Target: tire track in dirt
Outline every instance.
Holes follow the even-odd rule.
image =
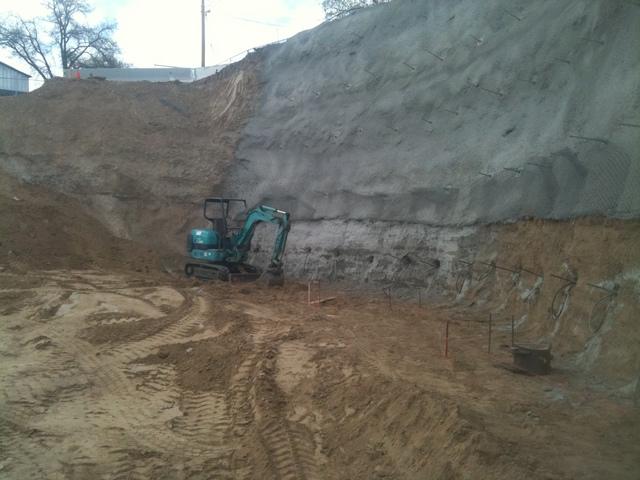
[[[179,402],[183,415],[171,420],[172,434],[183,437],[181,452],[191,458],[207,461],[207,472],[214,474],[214,478],[231,477],[230,462],[231,449],[225,443],[231,422],[226,401],[226,395],[208,392],[200,393],[186,391],[180,394],[175,387],[175,372],[173,368],[162,364],[152,367],[147,365],[143,367],[152,370],[145,375],[145,379],[137,387],[143,398],[153,396],[156,404],[160,395],[168,398],[165,402],[167,409]],[[143,340],[120,346],[113,354],[110,363],[128,364],[135,359],[147,356],[161,346],[195,340],[198,335],[191,335],[197,322],[201,320],[208,306],[200,297],[194,304],[198,307],[187,312],[178,321],[162,331]],[[143,471],[140,475],[144,478],[147,473],[139,464],[137,469]]]
[[[39,361],[9,366],[9,373],[5,377],[6,384],[12,386],[3,392],[6,404],[11,406],[12,415],[15,420],[25,424],[35,416],[43,413],[54,404],[74,401],[78,395],[91,387],[92,383],[85,371],[73,356],[67,353],[48,337],[41,335],[37,335],[19,345],[22,350],[33,350]],[[38,305],[31,305],[37,309]]]
[[[183,442],[169,430],[158,435],[138,429],[140,425],[154,425],[162,408],[169,408],[172,402],[176,401],[179,395],[172,384],[173,376],[164,369],[150,381],[144,382],[141,390],[131,374],[129,363],[146,355],[165,342],[180,337],[181,332],[188,330],[194,321],[205,310],[206,304],[201,300],[196,302],[189,301],[176,314],[176,322],[170,325],[164,330],[141,341],[119,346],[114,354],[108,355],[105,346],[98,351],[94,346],[74,336],[84,325],[78,325],[75,333],[69,325],[55,326],[49,330],[52,338],[91,372],[96,386],[105,394],[127,399],[134,399],[138,401],[114,402],[113,414],[126,424],[128,432],[134,436],[142,449],[151,448],[158,451],[170,451]],[[143,347],[137,347],[140,342]]]
[[[230,440],[231,417],[228,410],[226,394],[215,392],[200,392],[184,391],[181,401],[182,416],[174,418],[171,423],[172,430],[186,439],[184,453],[189,457],[205,463],[208,478],[235,478],[231,459],[233,451]]]
[[[253,349],[238,366],[231,378],[230,385],[227,391],[227,396],[230,407],[230,417],[231,421],[230,432],[241,443],[245,442],[248,435],[255,427],[255,379],[257,375],[257,367],[261,355],[264,351],[265,345],[269,340],[266,336],[266,323],[252,317],[247,337],[252,341]],[[253,462],[247,462],[247,458],[235,459],[232,464],[236,479],[247,480],[255,478]]]
[[[190,439],[196,439],[204,441],[206,445],[216,446],[223,446],[231,423],[231,419],[227,407],[226,395],[214,392],[193,392],[185,391],[182,397],[180,409],[184,414],[172,421],[173,430]],[[200,447],[195,447],[198,452]]]
[[[52,372],[44,368],[42,362],[31,359],[21,363],[19,353],[27,352],[47,357],[52,368],[58,375],[65,370],[61,366],[74,368],[75,364],[68,365],[68,358],[63,362],[54,362],[50,354],[38,351],[40,346],[51,346],[47,337],[30,334],[29,327],[37,326],[33,319],[33,312],[42,306],[43,302],[36,300],[36,295],[25,297],[20,289],[2,289],[2,294],[11,291],[10,299],[4,306],[8,307],[1,314],[3,328],[10,323],[8,319],[20,314],[20,321],[14,325],[19,328],[10,328],[11,332],[4,331],[0,339],[4,356],[8,357],[0,366],[0,373],[4,386],[0,394],[0,461],[5,469],[6,464],[15,464],[11,467],[18,469],[28,467],[33,471],[38,465],[32,457],[32,450],[22,447],[28,442],[32,442],[39,432],[32,428],[27,438],[23,438],[24,430],[29,428],[30,420],[45,411],[48,401],[47,394],[52,388],[51,380]]]
[[[270,455],[277,477],[284,480],[305,479],[320,479],[317,473],[315,461],[315,444],[302,426],[292,425],[288,422],[278,417],[262,423],[260,427],[260,436],[266,449]]]
[[[199,314],[205,313],[206,307],[206,301],[202,298],[195,299],[191,292],[183,291],[184,301],[177,309],[165,317],[166,325],[161,330],[142,339],[130,341],[126,340],[116,346],[110,345],[106,345],[101,348],[101,355],[108,357],[118,357],[119,360],[129,361],[146,356],[159,346],[170,343],[176,339],[184,338],[195,323]]]
[[[294,423],[287,420],[285,411],[286,399],[275,379],[276,368],[277,348],[272,346],[266,352],[258,368],[258,375],[256,387],[255,408],[259,435],[264,448],[268,453],[274,472],[279,479],[286,480],[305,480],[319,479],[315,459],[316,446],[313,436],[303,425]]]
[[[233,377],[229,391],[233,408],[233,433],[242,436],[252,425],[266,454],[270,468],[274,477],[283,480],[304,479],[308,480],[319,479],[315,459],[316,446],[312,435],[303,425],[288,421],[285,410],[286,397],[277,384],[275,377],[278,348],[281,343],[287,340],[291,332],[289,327],[278,327],[268,309],[246,304],[244,312],[252,316],[252,330],[249,335],[253,343],[253,352],[241,363]]]
[[[251,326],[248,336],[252,341],[253,349],[240,364],[232,377],[229,392],[230,404],[232,408],[233,426],[234,434],[239,436],[243,435],[249,425],[253,423],[255,418],[255,394],[254,387],[258,364],[268,345],[278,341],[279,337],[286,334],[288,330],[274,331],[272,324],[266,319],[259,317],[254,317],[251,322]]]
[[[139,394],[139,398],[146,404],[157,404],[159,410],[167,410],[176,407],[180,400],[180,394],[175,384],[176,373],[174,366],[162,364],[153,365],[129,364],[125,373],[130,380],[136,384],[135,387]]]
[[[49,472],[40,467],[41,459],[35,454],[45,446],[50,445],[52,439],[48,436],[37,430],[33,429],[27,431],[17,423],[10,419],[0,415],[0,443],[1,463],[3,467],[3,471],[11,472],[16,479],[44,479],[49,478]]]
[[[243,436],[248,427],[254,420],[254,408],[252,402],[252,397],[251,390],[253,386],[253,382],[254,374],[258,359],[256,353],[251,353],[239,366],[231,381],[231,385],[229,391],[230,403],[233,407],[232,416],[233,433],[237,436]]]
[[[166,478],[172,467],[168,465],[166,461],[159,456],[131,448],[133,449],[119,449],[112,452],[114,456],[112,463],[112,475],[113,480],[146,480],[156,478]]]
[[[161,331],[144,339],[119,345],[115,351],[111,351],[109,362],[113,364],[129,365],[133,370],[128,377],[134,378],[142,367],[146,371],[137,387],[143,399],[152,397],[154,402],[158,403],[160,397],[164,396],[167,409],[179,403],[182,414],[169,421],[172,437],[179,437],[180,453],[186,457],[192,465],[186,469],[204,470],[215,478],[233,478],[233,472],[230,465],[232,451],[227,442],[231,419],[228,410],[226,395],[213,392],[196,392],[184,391],[180,394],[175,385],[175,370],[173,366],[163,365],[150,366],[131,363],[135,360],[145,357],[164,345],[182,343],[199,339],[202,335],[192,333],[208,310],[208,305],[201,297],[194,302],[189,301],[187,311],[183,308],[181,312],[182,316],[174,323]],[[118,470],[127,478],[148,478],[153,469],[145,463],[145,458],[135,458],[133,462],[129,454],[120,452],[118,461],[122,464]],[[204,338],[222,334],[223,332],[208,333]]]
[[[157,470],[168,463],[158,459],[163,452],[171,452],[178,460],[200,466],[192,470],[211,472],[217,478],[230,477],[230,448],[224,444],[230,422],[225,396],[220,394],[195,394],[186,391],[182,397],[175,381],[176,374],[173,366],[136,364],[135,360],[145,357],[163,345],[193,340],[192,334],[208,310],[207,302],[187,291],[183,294],[184,302],[170,314],[165,328],[139,341],[126,342],[114,348],[110,345],[95,346],[77,336],[87,326],[83,310],[74,311],[74,301],[56,317],[46,320],[47,338],[36,337],[36,342],[23,348],[42,348],[42,353],[36,353],[38,361],[17,365],[19,369],[8,381],[18,386],[6,403],[18,423],[28,425],[46,405],[58,402],[76,402],[78,406],[91,404],[93,397],[98,402],[90,408],[81,406],[88,427],[100,435],[100,464],[113,465],[116,478],[152,478],[167,471]],[[11,452],[25,478],[46,477],[40,466],[44,453],[40,444],[31,445],[18,433],[13,433],[3,428],[2,452]],[[64,470],[78,475],[95,465],[95,453],[82,448],[65,456]],[[169,419],[177,416],[179,422],[174,432],[169,426]],[[64,303],[70,304],[68,291],[57,290],[63,297]],[[31,305],[27,308],[37,316],[39,306]],[[96,291],[85,293],[100,295],[99,282],[95,282]],[[116,431],[118,435],[104,435],[105,428]],[[38,322],[29,322],[39,331]],[[31,456],[17,454],[21,452],[31,452]],[[162,424],[161,414],[168,423]],[[130,446],[123,450],[123,443]],[[182,418],[178,406],[182,406]],[[88,374],[93,382],[87,381]]]
[[[111,346],[102,346],[100,354],[106,357],[112,357],[109,363],[118,364],[129,363],[147,356],[153,353],[161,346],[197,341],[222,335],[227,329],[194,333],[200,329],[202,324],[202,319],[206,317],[209,312],[209,304],[204,297],[193,298],[190,294],[186,294],[184,304],[176,311],[169,316],[176,319],[156,333],[142,339],[124,342],[115,347]]]
[[[152,425],[157,422],[158,411],[152,407],[152,402],[138,391],[135,384],[128,377],[124,365],[121,369],[116,365],[96,360],[94,352],[81,341],[76,339],[70,339],[69,343],[65,346],[71,350],[92,373],[96,387],[102,391],[102,395],[114,395],[120,398],[126,399],[126,402],[114,401],[111,406],[113,416],[125,424],[128,432],[133,435],[139,444],[145,448],[150,448],[161,451],[175,447],[175,441],[163,435],[146,434],[146,431],[138,429],[142,425]]]
[[[243,436],[249,431],[254,432],[263,447],[274,475],[285,480],[297,478],[316,479],[314,460],[315,444],[305,427],[287,420],[281,404],[286,401],[275,382],[274,369],[277,347],[288,335],[289,327],[279,327],[260,310],[251,313],[249,338],[254,347],[232,374],[229,388],[223,392],[181,390],[177,385],[175,366],[166,364],[137,363],[163,346],[222,335],[226,330],[202,331],[202,323],[210,308],[208,301],[185,289],[183,303],[167,316],[165,328],[141,339],[97,346],[77,336],[87,325],[81,309],[75,314],[73,303],[47,322],[47,338],[37,340],[47,343],[41,363],[32,365],[29,382],[15,376],[15,382],[21,384],[19,398],[33,399],[42,394],[44,402],[78,402],[78,406],[90,404],[92,398],[109,398],[108,402],[82,407],[88,428],[94,429],[101,439],[99,464],[110,465],[113,478],[153,478],[167,475],[169,466],[178,461],[184,466],[174,472],[181,478],[253,478],[253,465],[245,458],[234,457],[236,436]],[[39,460],[42,444],[30,445],[8,432],[8,437],[16,444],[9,447],[10,451],[29,449],[33,458],[14,456],[28,478],[42,476]],[[66,456],[62,469],[77,476],[96,468],[95,453],[82,447]],[[26,405],[19,421],[27,423],[34,413],[31,405]],[[94,282],[97,291],[85,294],[101,294],[102,282]],[[69,304],[69,296],[65,291],[63,300]],[[112,283],[109,289],[118,292]]]

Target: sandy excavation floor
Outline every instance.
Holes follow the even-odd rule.
[[[507,359],[508,332],[498,325],[493,355],[486,354],[485,313],[469,309],[395,304],[390,311],[383,299],[339,296],[335,303],[318,308],[306,306],[306,287],[291,285],[277,291],[251,286],[208,285],[163,277],[153,279],[93,271],[54,271],[29,275],[0,274],[0,479],[184,479],[251,478],[261,479],[480,478],[636,478],[640,477],[640,421],[637,408],[598,389],[585,387],[583,380],[560,368],[547,377],[524,377],[493,366]],[[442,320],[452,320],[451,358],[441,356]]]

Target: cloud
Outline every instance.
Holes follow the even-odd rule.
[[[151,67],[157,64],[194,67],[200,65],[200,0],[94,0],[95,11],[88,17],[91,24],[109,19],[118,22],[118,28],[114,36],[121,48],[123,60],[137,67]],[[240,59],[236,55],[249,49],[289,37],[300,31],[314,27],[323,21],[324,16],[319,0],[206,0],[207,7],[210,11],[206,20],[206,64],[212,65]],[[46,15],[41,0],[3,0],[0,17],[10,11],[25,18]],[[11,57],[8,51],[0,51],[0,60],[29,72],[27,64]]]
[[[46,13],[41,0],[23,0],[17,1],[7,0],[3,2],[3,7],[0,16],[4,16],[6,14],[10,14],[29,18],[41,15],[45,15]]]
[[[124,60],[136,66],[152,66],[156,64],[182,66],[200,66],[200,0],[191,0],[180,2],[160,2],[153,0],[132,0],[118,9],[116,20],[119,26],[116,38],[122,49]],[[208,0],[206,4],[209,11],[206,20],[206,63],[210,65],[224,63],[231,57],[243,51],[287,37],[318,24],[323,20],[323,13],[318,0],[300,0],[294,3],[283,0],[242,1],[238,0]]]

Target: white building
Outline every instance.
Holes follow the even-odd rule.
[[[11,96],[28,93],[29,89],[29,79],[31,76],[20,71],[0,61],[0,96]]]
[[[162,82],[178,81],[183,82],[192,82],[213,75],[223,69],[227,65],[215,65],[201,68],[185,68],[173,67],[151,68],[92,68],[70,69],[64,70],[64,77],[74,79],[102,79],[114,81],[139,81]]]

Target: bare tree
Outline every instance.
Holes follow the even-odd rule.
[[[51,44],[41,41],[41,36],[38,30],[38,24],[33,20],[23,20],[19,18],[14,18],[11,22],[7,22],[7,25],[0,24],[0,46],[7,48],[11,51],[13,55],[20,58],[30,65],[31,68],[44,78],[52,78],[53,74],[51,66],[48,59],[51,53]]]
[[[332,19],[341,17],[349,14],[361,8],[372,5],[389,2],[391,0],[322,0],[322,6],[325,12],[326,19]]]
[[[130,67],[130,64],[126,63],[118,58],[114,52],[99,51],[85,56],[77,62],[76,67],[83,68],[117,68],[115,67],[123,68]]]
[[[108,22],[93,26],[86,24],[86,15],[93,10],[85,0],[49,0],[44,4],[49,14],[45,17],[27,20],[17,17],[10,18],[0,24],[0,46],[9,49],[13,55],[20,58],[30,65],[32,69],[45,79],[54,77],[54,65],[59,65],[64,69],[91,66],[104,66],[108,67],[125,65],[116,57],[120,51],[112,36],[117,24]]]

